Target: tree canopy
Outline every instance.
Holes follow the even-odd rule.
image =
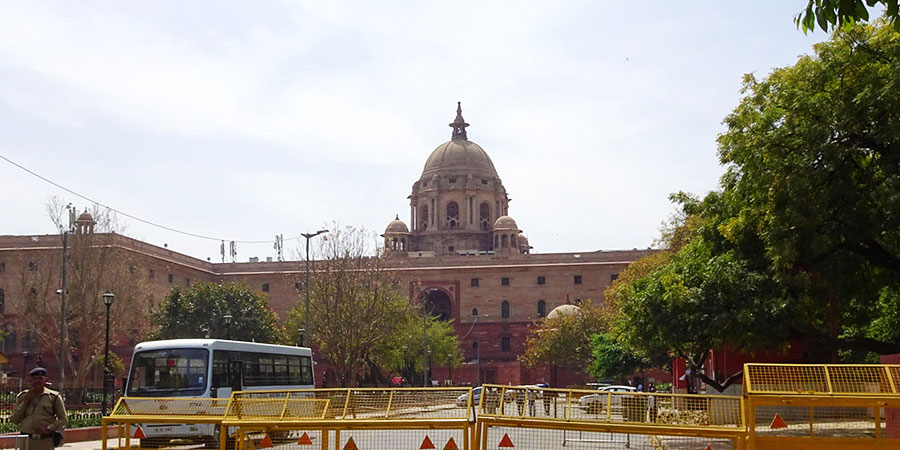
[[[519,358],[525,365],[531,367],[541,364],[551,364],[559,366],[583,368],[588,366],[592,360],[591,340],[593,335],[606,330],[607,326],[601,310],[589,301],[580,304],[578,313],[569,315],[560,315],[550,318],[544,318],[534,323],[531,332],[526,338],[525,351]]]
[[[725,120],[727,130],[718,137],[720,161],[728,168],[721,180],[721,189],[699,200],[683,193],[672,197],[680,207],[679,221],[667,235],[669,248],[635,265],[639,274],[619,279],[606,294],[612,311],[610,337],[626,350],[651,358],[667,355],[684,357],[697,375],[709,349],[724,346],[749,351],[778,347],[792,341],[802,341],[806,361],[834,361],[838,355],[851,360],[900,350],[897,307],[900,260],[900,116],[900,35],[884,23],[836,31],[831,40],[816,45],[814,55],[801,57],[794,66],[777,69],[762,81],[746,75],[741,102]],[[713,387],[722,388],[731,380],[703,379]]]
[[[264,295],[252,290],[242,283],[197,282],[187,288],[175,287],[153,312],[154,321],[159,327],[154,336],[155,339],[200,338],[207,336],[214,338],[281,344],[287,341],[283,327],[278,324],[277,317],[270,307]],[[231,316],[231,324],[227,323],[226,316]]]
[[[794,330],[806,338],[824,338],[844,349],[883,352],[900,351],[895,342],[884,342],[859,329],[875,319],[878,303],[896,287],[900,266],[900,129],[900,35],[887,26],[880,24],[836,32],[830,41],[815,45],[815,55],[803,57],[794,66],[775,70],[766,80],[746,77],[742,102],[725,120],[728,130],[719,137],[719,157],[729,168],[722,181],[724,195],[733,197],[738,207],[726,230],[752,226],[764,247],[765,255],[781,285],[788,289],[810,326]]]
[[[885,7],[884,17],[888,22],[893,23],[896,30],[900,31],[898,0],[808,0],[807,7],[795,17],[795,22],[805,33],[818,27],[827,32],[829,28],[835,29],[839,27],[847,29],[859,22],[869,20],[869,12],[866,6],[873,7],[880,4]]]
[[[390,373],[399,373],[407,380],[421,380],[421,375],[430,366],[459,366],[463,361],[459,340],[454,333],[452,321],[444,321],[417,307],[408,311],[396,320],[392,336],[379,343],[373,350],[373,358],[376,367]]]
[[[329,361],[343,386],[356,386],[360,380],[371,374],[374,363],[374,350],[392,337],[398,324],[407,314],[410,307],[408,298],[401,293],[398,282],[384,268],[381,258],[369,256],[371,236],[362,229],[334,225],[327,238],[320,242],[310,284],[310,318],[312,342],[319,346],[319,354]],[[305,302],[299,301],[289,314],[289,329],[299,329],[305,322]]]
[[[139,340],[145,338],[150,328],[146,320],[132,311],[148,309],[153,300],[146,287],[146,278],[135,271],[136,256],[110,245],[113,233],[122,231],[114,216],[107,211],[96,208],[91,212],[95,223],[92,233],[68,233],[66,259],[67,273],[67,295],[65,321],[61,324],[61,296],[56,293],[61,285],[61,266],[57,255],[48,260],[28,262],[24,253],[20,254],[22,271],[17,276],[19,293],[10,296],[9,301],[19,314],[23,335],[23,346],[28,350],[29,343],[40,343],[38,348],[58,355],[61,346],[63,325],[67,334],[64,358],[67,377],[65,381],[69,386],[84,386],[90,377],[104,346],[104,322],[106,310],[100,294],[109,289],[116,295],[110,310],[111,339],[113,346],[119,338]],[[47,206],[52,221],[60,231],[70,229],[65,218],[68,214],[64,202],[57,198],[51,198]]]

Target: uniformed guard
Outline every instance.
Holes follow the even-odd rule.
[[[66,413],[63,401],[59,393],[46,387],[47,372],[45,368],[37,367],[29,372],[31,389],[20,393],[17,397],[13,414],[10,418],[11,422],[18,424],[20,433],[29,435],[29,450],[54,450],[54,433],[62,433],[66,423]]]

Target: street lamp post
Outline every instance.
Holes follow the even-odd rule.
[[[230,340],[231,339],[230,330],[233,316],[229,314],[227,314],[223,316],[224,321],[226,325],[226,339]]]
[[[446,357],[447,357],[448,367],[448,376],[450,383],[451,387],[452,386],[454,385],[453,380],[453,359],[452,361],[453,355],[451,354],[447,354]]]
[[[428,353],[430,352],[428,348],[427,331],[427,314],[425,309],[424,298],[422,305],[423,323],[423,334],[424,352],[425,354],[423,360],[423,387],[428,387],[428,369],[427,365],[428,361]]]
[[[429,348],[427,351],[426,349],[426,357],[424,371],[426,375],[425,386],[425,387],[429,387],[430,383],[430,357],[432,352]]]
[[[321,229],[314,233],[300,233],[306,240],[306,254],[305,275],[306,279],[305,286],[305,330],[312,335],[312,329],[310,323],[310,262],[309,255],[310,239],[321,234],[329,232],[327,229]]]
[[[477,382],[478,386],[482,386],[482,372],[481,368],[480,349],[480,343],[476,336],[475,344],[476,350],[477,372]]]
[[[402,356],[403,360],[402,367],[402,377],[404,382],[401,383],[401,386],[404,386],[406,381],[405,376],[408,370],[407,356],[407,352],[408,346],[403,344],[402,349],[403,351]],[[412,382],[412,380],[408,381]]]
[[[307,331],[303,328],[299,328],[298,330],[300,342],[299,341],[299,346],[302,347],[304,346],[305,336],[305,332]]]
[[[115,297],[111,290],[107,289],[101,296],[106,307],[106,323],[105,338],[104,361],[104,371],[102,397],[101,415],[106,417],[107,411],[107,391],[108,379],[110,374],[109,351],[109,344],[110,340],[109,336],[110,328],[110,309]]]

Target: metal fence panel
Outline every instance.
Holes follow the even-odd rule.
[[[488,425],[483,435],[483,440],[480,444],[480,450],[486,450],[514,448],[520,450],[609,449],[626,448],[633,449],[662,450],[689,449],[704,450],[708,447],[714,450],[733,450],[739,448],[739,438],[688,436],[597,431],[533,428],[526,428],[515,426]]]
[[[725,396],[631,392],[601,392],[588,390],[548,389],[494,385],[485,385],[478,409],[482,416],[594,423],[622,423],[663,426],[671,425],[710,428],[740,429],[744,427],[742,413],[742,397]]]

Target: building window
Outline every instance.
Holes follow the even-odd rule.
[[[0,273],[5,272],[5,263],[0,262]]]
[[[510,306],[508,301],[504,300],[501,304],[501,317],[504,318],[509,318],[510,316]]]
[[[294,285],[294,289],[297,291],[301,291],[303,288],[303,284],[300,282],[295,282]]]
[[[537,279],[537,284],[540,285],[544,285],[545,283],[545,277],[543,276],[538,276]]]
[[[449,178],[449,180],[448,180],[450,184],[455,184],[457,182],[457,178],[453,177],[455,178]]]
[[[174,278],[172,274],[168,274],[168,281],[169,283],[173,283]]]
[[[455,202],[449,202],[446,207],[447,226],[451,229],[456,229],[459,225],[459,205]]]
[[[262,286],[262,291],[265,292],[269,292],[270,288],[270,284],[268,283],[263,283]]]
[[[478,343],[477,341],[473,341],[472,344],[472,348],[473,350],[477,350],[478,348]]]
[[[448,250],[449,252],[453,252],[454,250],[454,246],[448,246]]]
[[[38,262],[36,261],[29,261],[28,266],[28,270],[31,271],[37,271],[38,269]]]
[[[543,300],[539,300],[537,304],[537,313],[540,318],[546,317],[546,302]]]
[[[501,279],[501,285],[504,286],[509,286],[509,279],[508,277],[504,277],[502,278]]]
[[[574,278],[574,284],[582,284],[582,275],[575,275]]]
[[[471,287],[478,287],[479,285],[479,279],[477,278],[472,278],[471,281]]]
[[[154,279],[155,277],[155,271],[153,269],[149,269],[149,279]]]
[[[5,295],[3,289],[0,289],[0,314],[4,313],[5,311]]]
[[[619,274],[617,273],[610,275],[610,281],[612,282],[616,280],[619,276]]]
[[[185,278],[185,285],[189,287],[190,285],[190,278]]]
[[[490,208],[487,202],[480,204],[479,211],[479,222],[482,230],[490,230],[492,225]]]
[[[511,347],[510,342],[511,341],[510,336],[502,336],[501,339],[501,350],[504,352],[509,352]]]
[[[427,204],[423,204],[419,209],[421,212],[421,216],[419,217],[420,221],[420,229],[425,230],[428,228],[428,224],[429,212]]]
[[[477,308],[473,308],[471,314],[473,316],[478,316],[478,310]]]

